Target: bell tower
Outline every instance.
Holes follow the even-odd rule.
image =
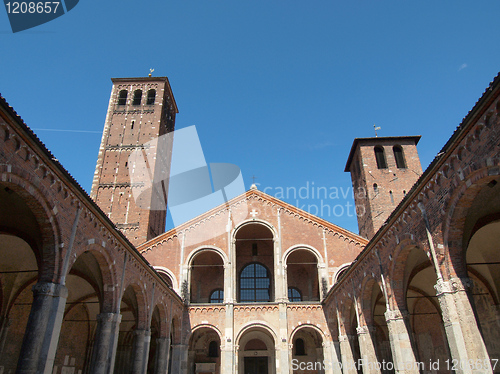
[[[169,176],[171,157],[171,147],[157,159],[156,149],[149,144],[163,135],[173,132],[175,127],[175,117],[178,111],[170,85],[167,77],[145,77],[143,78],[114,78],[107,114],[91,191],[91,197],[134,245],[138,245],[164,232],[166,221],[166,206],[168,183],[163,186],[162,196],[158,197],[151,189],[141,194],[140,202],[136,202],[137,190],[145,187],[137,183],[132,183],[131,175],[134,171],[135,165],[131,164],[131,155],[146,151],[153,154],[147,161],[152,178],[159,174]]]
[[[350,172],[354,192],[359,232],[361,236],[371,239],[419,178],[422,173],[422,169],[416,146],[420,140],[420,136],[403,136],[399,137],[386,137],[356,138],[353,143],[344,172]]]

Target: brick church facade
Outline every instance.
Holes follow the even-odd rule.
[[[426,170],[422,171],[417,151],[419,136],[355,138],[344,170],[352,175],[360,236],[259,191],[256,187],[165,233],[166,210],[156,209],[168,201],[168,183],[159,183],[149,190],[131,174],[138,172],[129,162],[133,152],[154,152],[148,166],[153,176],[169,169],[172,145],[149,142],[174,131],[177,106],[167,77],[113,79],[113,86],[90,197],[72,178],[2,97],[0,108],[0,373],[136,373],[238,373],[242,374],[315,373],[498,373],[500,353],[500,153],[500,77],[494,80]]]

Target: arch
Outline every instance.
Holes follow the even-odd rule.
[[[147,321],[147,301],[146,292],[143,285],[141,287],[141,283],[134,280],[130,280],[129,282],[124,284],[123,291],[120,302],[123,307],[123,303],[133,302],[133,300],[123,300],[128,296],[135,296],[136,300],[136,320],[138,329],[145,329]],[[125,294],[128,292],[128,295]]]
[[[200,246],[191,251],[188,255],[186,259],[185,265],[189,267],[191,264],[195,256],[196,256],[202,252],[207,251],[213,251],[220,255],[223,261],[224,266],[228,263],[228,259],[226,254],[223,250],[218,247],[210,245],[203,245],[205,246]]]
[[[284,255],[286,270],[285,274],[287,290],[291,287],[300,290],[304,302],[305,301],[320,301],[321,292],[320,288],[324,282],[321,278],[319,272],[321,257],[316,249],[303,245],[291,247]]]
[[[218,329],[214,326],[209,324],[203,324],[195,327],[190,335],[188,343],[189,350],[188,357],[188,372],[209,372],[218,374],[221,370],[221,359],[220,354],[222,341],[222,335]]]
[[[210,303],[210,293],[215,289],[224,289],[225,262],[220,250],[212,248],[203,247],[191,252],[188,258],[188,287],[190,295],[190,303]]]
[[[392,252],[392,264],[390,269],[388,269],[388,280],[385,285],[388,289],[389,304],[391,305],[391,309],[397,308],[401,310],[406,310],[406,306],[404,292],[406,286],[404,276],[407,258],[413,248],[417,248],[422,249],[418,243],[412,239],[404,239],[399,244]]]
[[[238,233],[243,227],[248,225],[251,224],[259,224],[264,226],[270,230],[272,232],[274,241],[278,237],[278,233],[276,229],[272,224],[267,221],[261,219],[255,218],[251,218],[253,219],[248,219],[241,222],[232,230],[232,234],[231,236],[232,240],[235,240]]]
[[[455,277],[467,277],[467,271],[465,261],[463,254],[473,233],[474,227],[478,222],[479,218],[487,216],[500,211],[499,201],[494,199],[493,203],[486,203],[479,200],[489,200],[492,195],[498,196],[500,188],[498,166],[494,166],[489,167],[485,167],[475,171],[466,176],[454,190],[446,208],[445,217],[442,224],[443,240],[444,247],[440,252],[445,258],[443,272],[448,278]]]
[[[87,353],[92,351],[92,347],[95,340],[95,327],[100,313],[110,313],[114,311],[114,287],[105,287],[113,284],[111,271],[102,253],[102,247],[95,245],[94,249],[82,251],[76,259],[67,274],[65,283],[68,290],[68,296],[65,307],[61,330],[59,336],[59,341],[54,362],[54,367],[61,368],[67,364],[68,356],[74,363],[75,370],[84,372],[89,370],[91,356]]]
[[[327,340],[325,335],[323,331],[317,326],[313,324],[305,323],[307,324],[301,324],[295,327],[292,331],[289,336],[289,341],[293,341],[294,336],[295,336],[298,331],[305,328],[309,328],[313,329],[320,334],[321,337],[324,342],[328,341]]]
[[[286,263],[288,257],[293,251],[301,249],[307,250],[311,252],[316,256],[318,263],[319,264],[324,263],[323,258],[318,250],[312,246],[303,244],[298,244],[290,247],[285,251],[282,257],[282,263]]]
[[[154,105],[156,97],[156,90],[154,89],[149,89],[147,93],[147,100],[146,104],[149,105]]]
[[[105,308],[100,312],[112,313],[118,305],[118,297],[116,287],[112,286],[118,283],[116,269],[115,261],[113,261],[111,255],[106,248],[98,244],[91,244],[86,247],[81,248],[72,256],[73,262],[69,264],[67,273],[62,276],[66,276],[70,274],[73,268],[73,267],[80,257],[86,253],[91,254],[96,261],[102,282],[102,287],[100,291],[102,295],[102,301]]]
[[[233,287],[231,287],[232,295],[226,295],[229,297],[240,301],[242,295],[240,291],[242,283],[241,282],[242,270],[251,263],[259,263],[265,267],[269,275],[270,284],[269,287],[269,300],[264,302],[274,301],[276,294],[276,285],[280,283],[279,276],[275,270],[276,234],[274,227],[265,221],[254,219],[245,221],[233,230],[233,235],[232,248],[234,255],[234,259],[232,262],[232,272],[235,276]],[[262,295],[265,291],[259,291]],[[280,289],[279,292],[285,292]],[[257,299],[265,299],[261,297]]]
[[[134,92],[133,100],[132,105],[137,106],[141,105],[142,97],[143,92],[142,91],[141,89],[136,89]]]
[[[371,342],[378,362],[393,362],[392,352],[390,343],[389,330],[385,316],[387,309],[387,303],[381,280],[375,278],[375,273],[374,276],[370,275],[366,276],[362,281],[360,297],[361,310],[360,317],[369,328],[371,338]]]
[[[153,267],[160,275],[164,274],[168,277],[170,278],[172,286],[173,289],[177,291],[178,290],[179,290],[178,282],[173,272],[169,269],[165,267],[161,266],[153,266]]]
[[[472,282],[472,286],[469,291],[469,295],[478,326],[488,353],[490,357],[497,357],[500,353],[500,346],[498,326],[500,325],[500,316],[498,315],[500,291],[500,219],[487,223],[475,229],[468,244],[466,251],[464,254],[469,278]]]
[[[236,344],[241,346],[241,339],[245,334],[247,332],[252,329],[256,329],[260,328],[269,333],[275,342],[277,342],[277,334],[273,329],[267,322],[260,320],[254,320],[256,321],[251,321],[244,324],[243,324],[238,333],[235,340]]]
[[[345,263],[339,266],[335,272],[332,278],[332,284],[336,284],[343,273],[351,266],[352,262],[348,262],[350,263]]]
[[[403,148],[399,145],[394,145],[393,148],[393,152],[397,168],[402,169],[408,168],[407,167],[407,165],[405,159]]]
[[[0,221],[0,227],[1,231],[13,234],[22,238],[29,243],[35,252],[39,269],[39,281],[48,282],[55,282],[60,276],[60,268],[61,254],[58,250],[61,239],[59,223],[57,218],[54,214],[49,201],[47,198],[53,194],[45,188],[42,184],[29,182],[27,179],[29,177],[23,169],[19,174],[17,168],[13,167],[11,171],[7,174],[8,181],[0,181],[0,189],[2,206],[2,210],[5,214],[6,221]],[[26,226],[27,222],[26,212],[32,216],[38,226],[38,231],[35,238],[21,226]],[[8,206],[10,199],[16,196],[12,206],[13,211],[9,213]],[[16,221],[16,211],[24,217],[19,217],[19,222]],[[19,210],[19,203],[25,206],[24,210]],[[35,182],[40,182],[36,179],[31,179]]]
[[[212,324],[206,323],[202,323],[195,326],[191,329],[191,335],[193,335],[197,330],[205,328],[211,329],[215,331],[218,335],[220,340],[222,341],[223,340],[223,336],[221,331],[220,331],[218,327]]]
[[[383,147],[379,145],[378,145],[374,147],[374,151],[377,167],[379,169],[386,169],[387,167],[387,163],[385,153],[385,151]]]
[[[238,367],[245,373],[254,368],[265,365],[268,369],[268,374],[275,374],[277,365],[276,360],[277,340],[276,335],[272,329],[266,324],[259,321],[255,321],[252,323],[248,324],[241,329],[237,336],[237,344],[240,348],[236,351]]]
[[[120,91],[118,96],[118,100],[117,104],[121,106],[127,105],[126,104],[128,93],[128,91],[124,89]]]
[[[0,344],[0,357],[2,357],[2,365],[7,372],[15,372],[22,349],[22,345],[33,302],[33,295],[32,288],[37,282],[39,270],[36,256],[29,243],[20,237],[6,233],[0,232],[0,269],[2,273],[0,279],[0,321],[1,319],[0,330],[3,344]],[[11,253],[15,247],[15,256]]]

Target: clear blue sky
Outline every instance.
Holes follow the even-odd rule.
[[[76,132],[35,130],[39,137],[86,190],[90,189],[111,88],[111,77],[146,76],[153,67],[154,75],[169,77],[179,109],[177,129],[196,124],[207,162],[232,162],[241,168],[248,189],[255,174],[261,189],[312,186],[350,188],[350,176],[343,171],[353,138],[374,136],[373,124],[383,127],[378,136],[422,135],[419,151],[424,170],[500,69],[500,50],[498,46],[500,1],[427,1],[249,0],[108,1],[82,0],[73,10],[55,21],[12,35],[5,10],[0,9],[0,92],[31,128],[69,130]],[[357,233],[356,219],[345,214],[339,217],[329,214],[324,218]],[[345,199],[324,202],[331,205],[346,205]],[[299,205],[319,203],[313,200],[300,199]]]

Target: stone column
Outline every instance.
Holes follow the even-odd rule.
[[[121,319],[121,313],[102,313],[97,316],[97,324],[93,349],[90,368],[93,374],[104,374],[113,372],[115,362],[119,333],[119,327]]]
[[[233,374],[235,371],[235,366],[236,360],[234,352],[235,347],[234,336],[234,305],[231,303],[227,303],[225,307],[226,311],[225,320],[224,332],[222,337],[223,341],[221,341],[221,374]]]
[[[388,327],[391,348],[395,373],[419,374],[419,371],[413,347],[414,347],[410,338],[408,315],[408,311],[392,310],[386,310],[385,316]]]
[[[187,374],[187,361],[188,349],[187,345],[178,344],[176,345],[172,345],[172,369],[170,374]]]
[[[157,353],[155,367],[155,374],[167,374],[168,368],[169,357],[170,349],[170,337],[157,338]]]
[[[142,374],[146,373],[147,364],[149,351],[150,332],[146,330],[135,330],[134,332],[135,336],[133,353],[132,374]]]
[[[340,348],[342,360],[342,368],[343,374],[357,374],[356,366],[357,364],[354,359],[352,349],[353,341],[354,337],[350,335],[339,335]]]
[[[335,345],[335,342],[327,341],[323,343],[323,354],[325,366],[325,374],[342,374],[341,365],[338,358],[337,351],[336,351],[339,347]]]
[[[448,281],[444,281],[440,278],[435,286],[437,297],[439,301],[444,325],[450,350],[452,360],[458,364],[455,366],[457,374],[474,373],[481,374],[493,372],[491,367],[490,358],[487,351],[479,329],[471,306],[466,291],[473,284],[469,278],[453,278]]]
[[[374,330],[373,326],[361,326],[361,327],[356,328],[359,342],[363,374],[380,374],[381,371],[378,365],[379,364],[375,349],[372,338],[372,334]]]
[[[40,282],[33,286],[33,301],[30,314],[26,328],[18,364],[17,371],[18,374],[39,373],[50,374],[52,371],[62,323],[64,315],[65,306],[68,293],[67,288],[60,284]]]
[[[279,341],[275,344],[278,349],[276,353],[277,363],[280,362],[278,367],[281,373],[289,373],[290,369],[289,354],[288,329],[287,322],[287,303],[279,303],[279,326],[280,336],[278,337]]]
[[[10,328],[11,324],[11,320],[6,317],[0,317],[0,358],[2,355],[3,351],[9,328]]]

